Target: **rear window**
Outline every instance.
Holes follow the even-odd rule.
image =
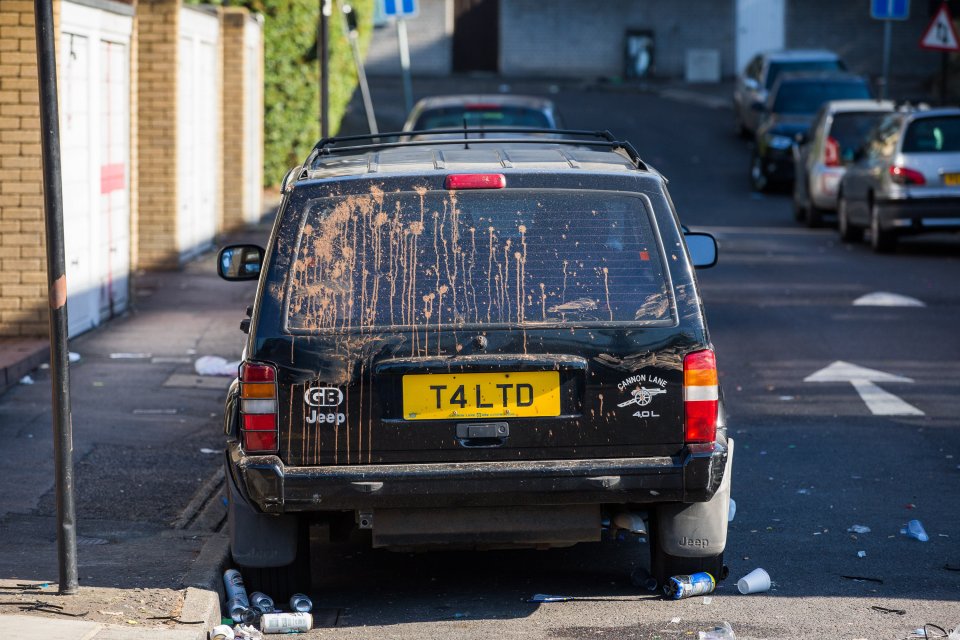
[[[774,100],[773,111],[782,114],[815,114],[823,103],[832,100],[855,99],[870,99],[869,91],[865,83],[859,82],[835,82],[821,81],[786,82],[781,84],[778,89]]]
[[[783,72],[807,72],[828,71],[843,70],[845,66],[838,60],[823,60],[819,61],[793,61],[771,62],[769,65],[766,86],[768,90],[772,88],[779,74]]]
[[[664,325],[674,323],[674,306],[664,267],[661,250],[647,207],[640,197],[603,192],[510,190],[506,191],[414,192],[385,193],[313,200],[308,207],[287,287],[287,330],[294,333],[383,327],[497,325],[549,326],[623,322]]]
[[[929,152],[960,152],[960,117],[956,116],[933,117],[918,119],[911,123],[908,127],[902,143],[901,152],[906,153]]]
[[[856,150],[863,145],[868,135],[872,130],[888,112],[874,111],[870,112],[846,112],[834,114],[831,127],[828,135],[837,141],[841,159],[845,162],[852,161]]]
[[[434,109],[423,112],[414,125],[414,130],[487,126],[510,127],[553,128],[546,115],[539,111],[527,108],[508,106],[487,106],[480,105],[473,107],[456,106]]]

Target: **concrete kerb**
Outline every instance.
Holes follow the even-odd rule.
[[[221,621],[221,603],[223,595],[223,584],[221,576],[226,567],[229,557],[229,537],[221,533],[215,533],[208,538],[183,581],[186,588],[180,619],[186,621],[204,621],[204,625],[197,625],[196,636],[197,640],[206,640],[209,631]]]

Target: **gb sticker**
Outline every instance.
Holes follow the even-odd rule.
[[[311,410],[309,415],[305,416],[305,421],[309,424],[343,424],[346,418],[343,412],[336,411],[335,407],[339,407],[344,399],[344,394],[340,389],[333,387],[313,387],[306,390],[304,394],[304,400],[307,405],[321,408],[319,411],[315,408]]]
[[[656,396],[667,393],[666,388],[666,381],[656,376],[648,376],[644,374],[639,374],[626,379],[619,383],[618,387],[621,392],[625,392],[630,389],[631,398],[617,404],[619,408],[623,408],[635,406],[640,407],[646,407],[652,403]],[[659,418],[660,414],[652,410],[637,410],[632,415],[638,418]]]

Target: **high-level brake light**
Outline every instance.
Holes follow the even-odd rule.
[[[684,359],[684,379],[685,441],[692,443],[714,442],[716,437],[719,391],[715,354],[710,349],[689,354]]]
[[[243,363],[240,368],[240,384],[241,398],[240,405],[242,445],[248,453],[272,453],[278,451],[277,401],[276,369],[269,365]]]
[[[451,174],[446,177],[445,182],[445,188],[449,190],[484,189],[500,189],[505,188],[506,184],[505,175],[501,174]]]

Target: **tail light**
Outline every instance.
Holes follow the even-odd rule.
[[[833,137],[827,137],[823,150],[823,162],[825,166],[832,167],[837,167],[841,165],[840,158],[840,150],[838,141]]]
[[[889,168],[889,173],[891,180],[895,183],[903,185],[924,185],[926,182],[924,175],[919,171],[905,167],[891,165]]]
[[[276,371],[272,366],[244,362],[240,368],[240,386],[241,402],[240,406],[241,424],[241,433],[243,448],[249,453],[272,453],[278,451],[277,400]]]
[[[684,382],[685,442],[713,442],[716,438],[719,390],[715,355],[711,349],[688,354],[684,359]]]
[[[505,188],[506,184],[505,175],[501,174],[452,174],[446,176],[445,183],[445,188],[449,190],[468,189],[500,189]]]

